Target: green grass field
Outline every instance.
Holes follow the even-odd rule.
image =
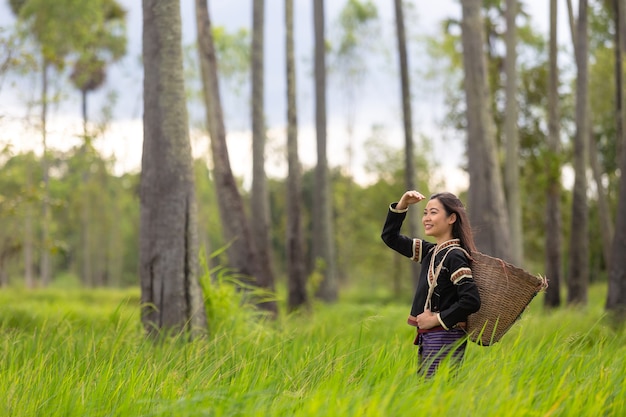
[[[177,339],[156,343],[144,338],[139,321],[138,291],[105,290],[79,291],[5,289],[0,292],[0,416],[403,416],[428,415],[481,416],[626,416],[626,330],[612,327],[602,313],[606,286],[591,287],[589,307],[543,312],[541,294],[501,342],[491,347],[469,346],[463,366],[454,374],[445,365],[435,377],[426,381],[415,376],[416,348],[412,344],[415,330],[405,323],[409,305],[382,303],[357,303],[348,297],[331,306],[316,305],[312,313],[283,317],[272,323],[250,320],[258,316],[223,298],[215,297],[210,301],[211,337],[189,343]],[[217,287],[216,292],[227,298],[228,290]]]

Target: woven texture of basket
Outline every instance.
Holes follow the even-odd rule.
[[[472,274],[478,288],[481,299],[481,307],[479,311],[469,316],[467,323],[467,330],[470,340],[484,346],[491,345],[499,341],[504,334],[509,330],[538,292],[548,287],[546,279],[538,276],[534,276],[524,270],[499,259],[477,252],[472,252]]]

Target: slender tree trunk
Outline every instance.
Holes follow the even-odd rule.
[[[505,61],[506,83],[505,135],[506,141],[505,188],[507,197],[507,201],[512,250],[512,262],[518,265],[523,265],[523,234],[518,162],[519,156],[518,115],[517,90],[517,72],[516,68],[517,56],[516,48],[517,42],[517,34],[516,19],[518,7],[518,0],[506,0],[506,11],[505,11],[507,26],[505,38],[506,42],[506,57]]]
[[[489,103],[489,90],[487,79],[486,59],[484,49],[483,19],[481,13],[482,0],[462,0],[462,31],[463,59],[465,71],[465,83],[468,132],[468,165],[470,180],[470,187],[468,201],[470,220],[476,231],[476,243],[479,250],[493,256],[508,260],[512,258],[511,241],[508,224],[508,218],[502,185],[502,179],[496,153],[495,124]]]
[[[588,71],[587,0],[579,0],[579,16],[576,28],[576,64],[577,68],[576,93],[576,132],[574,142],[574,170],[575,176],[573,194],[569,260],[568,287],[568,304],[583,304],[587,302],[587,293],[589,277],[588,206],[586,171],[588,156],[588,114],[587,110],[588,96]]]
[[[616,134],[618,139],[616,149],[617,160],[621,162],[621,155],[623,151],[622,141],[623,141],[626,118],[626,106],[624,94],[623,73],[623,57],[626,50],[626,7],[622,1],[618,0],[614,0],[613,4],[615,15],[615,64],[616,120]]]
[[[590,164],[596,186],[598,198],[598,214],[600,225],[601,239],[603,259],[607,270],[610,270],[612,244],[614,232],[612,224],[611,211],[609,207],[608,196],[603,183],[602,176],[603,175],[597,148],[597,143],[594,137],[592,127],[588,125],[589,133],[589,154]],[[615,22],[616,30],[614,39],[615,41],[615,96],[616,136],[616,150],[617,160],[620,161],[621,146],[623,131],[623,107],[622,72],[622,61],[619,29],[620,25],[619,16],[619,8],[618,1],[614,1],[615,13]],[[588,108],[587,113],[591,112]]]
[[[81,106],[83,125],[83,134],[85,139],[87,138],[88,132],[88,126],[87,128],[88,122],[88,111],[87,102],[88,92],[86,89],[82,89],[81,92]]]
[[[81,280],[86,287],[93,287],[94,285],[91,248],[90,225],[91,218],[90,217],[91,212],[90,202],[90,198],[87,187],[88,187],[86,176],[87,176],[86,172],[82,174],[82,183],[83,187],[82,192],[81,219],[81,236],[82,256],[83,260],[82,265],[82,274]]]
[[[626,251],[626,154],[626,137],[624,133],[623,92],[619,93],[616,101],[617,107],[621,107],[617,116],[618,122],[618,140],[621,145],[620,164],[620,182],[614,239],[612,243],[611,262],[610,268],[606,309],[618,315],[622,320],[626,319],[626,259],[624,255]],[[625,38],[619,38],[626,25],[624,20],[625,14],[623,4],[615,0],[614,5],[616,13],[616,43],[615,47],[620,53],[616,53],[616,84],[621,92],[621,77],[622,71],[621,64],[621,51],[623,51]]]
[[[251,196],[251,211],[254,215],[254,220],[251,224],[254,239],[258,253],[260,265],[264,270],[262,277],[266,278],[266,282],[260,283],[264,288],[274,291],[274,281],[272,264],[269,219],[269,200],[265,169],[265,151],[266,133],[264,117],[264,29],[265,9],[264,0],[253,0],[253,24],[251,73],[252,95],[252,128],[253,172]]]
[[[92,262],[91,239],[91,220],[90,215],[92,212],[90,205],[90,199],[88,187],[90,173],[89,172],[90,145],[91,141],[88,135],[87,118],[87,90],[83,88],[81,91],[81,107],[83,126],[83,146],[81,154],[84,164],[85,171],[81,175],[82,187],[81,231],[83,259],[82,270],[82,281],[87,287],[91,287],[95,286],[94,276]]]
[[[626,53],[626,7],[621,0],[614,0],[615,6],[614,5],[616,11],[619,16],[619,28],[617,31],[620,35],[621,52],[622,56]]]
[[[560,285],[562,278],[561,254],[562,242],[561,227],[562,223],[560,198],[561,194],[561,172],[560,155],[561,149],[560,142],[559,101],[558,90],[559,82],[557,36],[557,0],[550,0],[550,22],[548,100],[548,141],[549,153],[546,173],[547,177],[546,208],[545,226],[546,230],[545,239],[546,251],[545,256],[546,276],[550,283],[547,289],[544,304],[548,307],[557,307],[561,304]]]
[[[314,255],[316,267],[321,269],[323,278],[317,293],[320,298],[327,302],[336,301],[338,293],[333,235],[332,218],[331,188],[327,158],[326,113],[326,75],[325,44],[324,0],[313,0],[314,4],[315,63],[315,104],[317,147],[317,163],[315,173],[315,192],[313,225],[314,229]]]
[[[234,270],[252,279],[256,279],[255,283],[261,287],[266,288],[271,281],[268,277],[264,275],[266,269],[261,266],[247,218],[244,209],[243,201],[239,193],[235,179],[230,166],[222,108],[219,89],[216,57],[207,2],[206,0],[196,0],[197,37],[207,123],[211,139],[211,149],[216,191],[219,211],[222,220],[224,236],[229,245],[228,250],[229,261]],[[268,311],[275,312],[277,308],[275,302],[265,302],[260,305]]]
[[[140,261],[139,270],[141,286],[142,322],[148,334],[156,335],[163,331],[183,332],[193,337],[206,333],[207,323],[202,292],[197,277],[198,250],[196,230],[197,219],[195,191],[182,62],[180,0],[143,0],[144,121],[144,135],[140,189]]]
[[[302,213],[301,202],[302,198],[301,167],[298,152],[298,134],[296,88],[296,70],[294,46],[294,0],[285,0],[286,44],[287,113],[287,153],[288,167],[287,190],[287,266],[288,310],[293,311],[303,306],[308,307],[308,298],[306,284],[307,280],[305,266],[302,226]]]
[[[600,226],[601,240],[603,258],[607,271],[610,267],[610,255],[613,237],[613,233],[611,215],[607,195],[602,178],[602,170],[600,163],[597,147],[597,143],[590,129],[588,135],[589,145],[589,161],[597,191],[598,209],[598,214]]]
[[[42,158],[43,185],[44,187],[42,205],[42,241],[41,252],[40,281],[42,286],[45,287],[49,284],[51,276],[50,259],[50,240],[49,233],[51,220],[49,206],[49,174],[47,140],[48,80],[48,71],[49,65],[44,57],[42,80],[42,109],[41,118],[42,140],[43,153]]]
[[[23,246],[24,266],[25,286],[30,289],[34,288],[35,284],[33,268],[33,251],[34,243],[33,218],[33,211],[31,203],[27,202],[25,205],[24,222],[24,242]],[[31,164],[28,164],[27,169],[27,175],[26,182],[28,189],[32,189],[33,183],[31,168]]]
[[[394,0],[397,39],[401,80],[401,92],[403,115],[403,123],[405,138],[405,186],[407,190],[412,190],[416,188],[416,181],[414,151],[412,116],[411,91],[405,29],[404,20],[403,0]],[[418,237],[418,224],[417,213],[415,210],[407,212],[410,236]],[[414,284],[417,285],[417,281],[420,273],[420,264],[416,262],[412,264],[412,276]]]
[[[24,269],[25,283],[25,287],[31,289],[35,287],[33,268],[33,226],[32,211],[30,207],[27,207],[25,211],[25,235],[23,251],[25,270]]]
[[[124,253],[123,248],[121,227],[117,219],[121,218],[120,202],[117,196],[117,191],[112,193],[110,202],[111,206],[111,211],[108,213],[111,227],[109,233],[108,252],[109,256],[106,265],[107,275],[109,278],[107,283],[112,286],[118,287],[122,284],[123,262]]]
[[[80,223],[81,253],[82,259],[81,282],[87,287],[93,287],[95,283],[94,278],[92,260],[91,230],[92,198],[90,194],[89,186],[90,156],[89,143],[86,132],[86,125],[84,125],[85,131],[83,139],[83,146],[79,153],[83,170],[81,174],[81,188],[80,192],[81,196],[80,215]]]

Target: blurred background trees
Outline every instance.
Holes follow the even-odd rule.
[[[459,3],[462,19],[443,21],[439,35],[419,40],[410,32],[419,3],[395,2],[407,33],[396,32],[398,43],[386,45],[376,34],[380,31],[379,2],[348,0],[326,35],[323,1],[312,0],[310,17],[316,29],[316,49],[306,53],[312,93],[300,95],[293,85],[285,122],[289,119],[289,144],[265,146],[270,134],[263,117],[263,60],[271,46],[262,42],[264,2],[256,1],[256,31],[231,33],[205,23],[194,46],[201,54],[184,62],[189,106],[201,107],[202,123],[191,117],[211,139],[210,151],[193,162],[200,250],[212,265],[223,265],[252,277],[263,287],[285,291],[291,278],[292,308],[314,295],[331,302],[343,291],[356,288],[375,295],[410,298],[413,289],[411,265],[384,248],[379,237],[387,206],[410,185],[429,194],[443,189],[434,149],[447,149],[443,138],[426,133],[412,118],[411,100],[424,86],[409,82],[413,77],[429,75],[428,81],[441,86],[445,101],[440,129],[467,138],[463,167],[470,177],[469,188],[458,190],[470,211],[481,251],[514,261],[532,272],[545,274],[552,283],[545,304],[557,307],[565,290],[568,303],[585,303],[588,283],[611,281],[611,292],[606,304],[615,310],[623,307],[626,296],[624,259],[618,255],[624,246],[623,202],[626,197],[621,178],[624,166],[623,40],[626,32],[620,1],[548,2],[552,27],[547,37],[537,31],[524,1],[464,0]],[[128,286],[138,285],[139,173],[114,171],[115,160],[103,156],[93,145],[108,129],[107,109],[88,109],[88,94],[108,82],[104,74],[126,53],[126,11],[114,0],[89,0],[73,8],[62,2],[10,1],[17,25],[0,31],[0,89],[8,73],[15,78],[38,72],[38,98],[29,105],[39,112],[37,125],[43,152],[16,152],[10,145],[2,149],[0,171],[0,275],[1,285]],[[401,149],[388,145],[389,127],[382,125],[358,126],[361,88],[380,61],[392,68],[398,106],[403,109],[406,146]],[[228,150],[221,96],[239,97],[256,138],[257,191],[232,174],[228,161],[253,149]],[[352,153],[356,137],[364,144],[366,180],[355,175],[351,159],[345,166],[330,166],[326,160],[326,135],[326,92],[329,85],[343,94],[348,155]],[[49,104],[62,102],[73,90],[81,92],[82,142],[66,151],[47,148],[46,138]],[[289,114],[305,98],[317,112],[318,165],[302,166],[294,149],[299,128],[296,112]],[[261,168],[277,149],[288,169],[283,177],[267,177]],[[571,37],[557,39],[557,13],[569,15]],[[252,224],[260,224],[267,218],[267,237],[257,230],[260,239],[252,246]],[[258,245],[269,253],[261,265],[253,265]],[[91,122],[96,111],[101,111],[101,124]],[[408,50],[407,69],[402,72],[404,50]],[[410,53],[418,42],[424,55]]]

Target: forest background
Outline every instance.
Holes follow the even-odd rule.
[[[234,3],[197,1],[159,0],[120,3],[114,0],[12,0],[1,3],[0,60],[0,227],[0,415],[60,415],[346,415],[373,416],[406,415],[416,410],[455,415],[625,415],[625,317],[606,312],[626,312],[626,197],[624,137],[623,56],[626,34],[623,1],[522,1],[396,2],[390,3],[352,0],[328,3],[285,0],[285,9],[257,0],[235,10]],[[470,342],[465,363],[453,371],[445,361],[433,380],[416,382],[414,329],[404,323],[418,268],[384,246],[379,237],[388,205],[409,187],[430,193],[452,188],[467,204],[479,249],[547,277],[550,284],[499,343],[487,348]],[[220,10],[252,22],[233,27],[220,20]],[[417,210],[410,211],[405,231],[419,236]],[[129,162],[130,148],[142,141],[141,162]],[[285,14],[284,39],[262,36],[277,31]],[[440,18],[429,17],[435,5],[447,5]],[[299,37],[293,36],[293,5],[296,10]]]
[[[70,50],[49,79],[49,133],[44,130],[45,156],[32,132],[41,132],[39,91],[42,87],[36,40],[5,13],[2,31],[3,53],[2,89],[3,101],[3,147],[0,256],[0,282],[4,285],[84,287],[136,285],[139,254],[139,169],[131,162],[120,162],[119,137],[111,130],[121,115],[138,115],[141,97],[126,97],[127,90],[112,77],[96,86],[99,96],[81,117],[67,117],[68,109],[85,104],[92,90],[83,95],[73,79],[81,53]],[[329,27],[327,42],[329,85],[329,146],[334,254],[339,287],[389,291],[394,297],[409,298],[413,287],[409,265],[384,249],[379,236],[387,205],[405,190],[405,150],[401,144],[401,97],[396,55],[388,4],[352,1],[334,4],[328,13]],[[466,198],[465,122],[459,5],[451,1],[429,35],[416,29],[429,17],[419,4],[406,4],[413,86],[411,94],[418,104],[415,108],[416,152],[411,156],[419,189],[427,193],[448,188]],[[546,165],[550,165],[547,121],[548,39],[535,15],[525,12],[549,8],[544,2],[519,2],[517,59],[519,116],[517,126],[520,142],[518,158],[523,257],[516,262],[534,273],[545,274],[545,234]],[[619,178],[615,109],[614,58],[615,25],[610,1],[589,4],[589,102],[593,160],[599,163],[587,186],[589,227],[586,281],[607,281],[610,240],[604,232],[604,224],[613,225],[617,207]],[[246,202],[246,210],[254,224],[256,211],[250,207],[251,162],[250,46],[253,36],[248,28],[228,29],[216,17],[214,29],[229,140],[231,165],[238,168],[239,189]],[[207,135],[203,133],[198,64],[192,41],[185,48],[185,74],[194,156],[195,187],[198,207],[197,231],[202,252],[211,265],[229,265],[217,200]],[[560,97],[561,187],[562,254],[568,254],[572,219],[574,140],[576,133],[576,72],[571,32],[563,6],[559,12]],[[505,80],[504,69],[506,23],[502,3],[484,2],[489,86],[496,130],[498,162],[504,167]],[[320,279],[312,235],[315,197],[313,127],[307,122],[313,110],[312,92],[303,87],[298,98],[303,119],[300,154],[303,161],[302,204],[307,277],[314,293]],[[280,286],[287,281],[287,198],[285,177],[277,173],[268,177],[271,263]],[[125,36],[138,31],[137,5],[121,12],[119,22],[109,22],[116,42],[103,46],[109,73],[120,65],[132,83],[139,85],[142,73],[134,73],[137,55],[121,60],[138,42]],[[285,128],[269,97],[265,102],[268,144],[266,170],[286,173]],[[311,54],[299,47],[299,85],[313,87]],[[281,60],[274,45],[266,44],[266,62]],[[268,96],[285,94],[280,85],[269,83]],[[122,140],[140,142],[140,133],[134,130]],[[563,278],[567,277],[569,262],[563,255]],[[282,9],[268,9],[267,17],[282,13]],[[311,9],[299,9],[312,23]],[[43,269],[40,260],[48,257],[50,266]],[[183,11],[184,23],[194,18]],[[116,126],[133,126],[128,120]],[[40,216],[42,203],[49,208]],[[547,20],[548,9],[540,17]]]

